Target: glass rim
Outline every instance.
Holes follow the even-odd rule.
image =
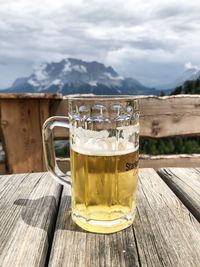
[[[84,96],[76,95],[68,95],[70,96],[66,96],[66,99],[70,101],[72,100],[85,101],[83,100],[92,101],[96,101],[94,100],[101,101],[130,101],[137,100],[138,102],[138,96],[126,95],[82,95]]]

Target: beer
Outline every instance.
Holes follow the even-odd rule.
[[[138,180],[138,161],[139,155],[138,150],[133,150],[132,152],[124,150],[120,151],[102,151],[100,156],[98,153],[85,151],[75,151],[72,146],[70,151],[72,175],[72,218],[78,225],[86,230],[93,232],[109,233],[118,231],[125,228],[133,222],[135,214],[136,200],[136,192]]]
[[[135,218],[136,204],[136,193],[138,180],[139,136],[139,111],[138,100],[130,96],[73,96],[68,98],[68,104],[66,108],[69,117],[62,117],[58,116],[47,119],[43,126],[43,143],[45,159],[47,168],[55,180],[63,185],[70,185],[72,189],[72,210],[71,212],[73,221],[82,228],[91,232],[104,233],[112,233],[126,228],[131,225]],[[53,146],[53,130],[56,126],[65,128],[69,130],[71,169],[71,179],[60,170],[56,162]]]

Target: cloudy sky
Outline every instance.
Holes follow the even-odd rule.
[[[173,80],[187,68],[194,66],[200,66],[200,0],[189,1],[185,0],[174,1],[152,0],[66,0],[0,0],[0,88],[10,86],[15,78],[29,75],[37,64],[44,61],[58,61],[67,57],[74,57],[89,61],[96,60],[112,66],[122,75],[136,78],[146,85],[155,85],[169,82]]]

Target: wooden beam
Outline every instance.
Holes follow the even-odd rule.
[[[4,148],[6,155],[8,170],[9,173],[34,172],[41,171],[45,170],[44,163],[42,143],[42,125],[45,120],[49,117],[49,99],[1,99],[1,129]]]
[[[163,168],[158,170],[158,173],[166,183],[174,192],[196,218],[200,223],[200,189],[199,191],[200,185],[200,169],[194,169],[188,168],[190,169],[182,168]]]
[[[167,155],[156,155],[158,156],[147,155],[141,154],[140,157],[140,164],[139,164],[141,168],[153,168],[155,169],[163,167],[200,167],[200,154],[187,154]]]
[[[1,132],[1,137],[6,155],[6,165],[9,172],[23,172],[40,171],[45,170],[43,158],[41,131],[43,122],[50,116],[61,115],[68,116],[68,103],[67,98],[59,94],[30,94],[0,94],[0,108],[1,116],[0,120]],[[200,95],[178,95],[176,96],[161,97],[145,96],[135,96],[139,99],[141,112],[140,119],[140,135],[145,137],[156,138],[178,136],[200,135]],[[142,167],[152,167],[156,168],[163,167],[171,167],[175,166],[192,167],[200,166],[198,156],[194,155],[188,156],[161,157],[153,158],[146,157],[141,159],[140,163]],[[58,128],[54,131],[57,139],[65,139],[69,138],[69,132],[64,129]]]
[[[6,171],[6,166],[5,162],[0,162],[0,175],[8,173]]]
[[[173,155],[162,155],[154,156],[142,154],[140,156],[139,164],[140,168],[152,168],[157,169],[163,167],[200,167],[200,154],[195,154],[189,155],[185,154]],[[70,158],[57,158],[58,165],[64,173],[70,170]]]
[[[48,257],[48,252],[50,249],[54,231],[54,227],[57,217],[57,210],[59,207],[59,200],[61,192],[61,186],[54,181],[48,173],[35,173],[33,174],[26,174],[1,176],[0,183],[1,192],[0,211],[1,224],[0,233],[0,266],[13,266],[17,267],[28,266],[48,266],[45,263]]]
[[[165,137],[184,136],[195,136],[200,135],[200,95],[177,95],[175,96],[167,96],[163,97],[149,96],[134,96],[139,99],[140,107],[140,136],[144,137],[157,138]],[[66,97],[61,101],[53,102],[52,105],[56,105],[56,109],[52,107],[52,111],[51,115],[58,115],[67,116],[68,112],[68,101]],[[55,137],[59,139],[66,139],[68,136],[64,130],[58,129],[55,134]]]
[[[153,169],[141,169],[139,173],[140,178],[139,191],[137,197],[137,215],[134,227],[134,231],[140,258],[140,266],[151,267],[177,266],[182,267],[194,267],[199,265],[200,255],[199,251],[200,237],[200,225],[198,222],[188,210],[156,173]]]
[[[50,112],[50,116],[68,116],[68,100],[64,100],[65,99],[61,100],[57,100],[51,101]],[[56,127],[54,130],[54,138],[57,140],[61,140],[68,139],[69,137],[69,131],[67,129],[59,127]]]
[[[63,99],[63,95],[59,93],[0,93],[0,99]]]
[[[139,98],[141,114],[140,119],[141,130],[140,135],[144,137],[159,138],[163,137],[182,136],[189,136],[200,135],[200,95],[175,95],[177,96],[157,97],[151,97],[151,96]]]
[[[63,173],[68,173],[66,172],[70,171],[71,167],[70,169],[70,158],[58,158],[56,159],[57,161],[58,167],[60,168]]]

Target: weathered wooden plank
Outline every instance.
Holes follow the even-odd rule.
[[[45,120],[49,117],[49,100],[29,99],[5,99],[1,101],[1,122],[2,136],[4,147],[6,154],[7,164],[9,173],[13,173],[34,172],[41,171],[45,170],[44,163],[42,144],[42,125]]]
[[[0,103],[0,145],[1,153],[4,152],[4,159],[3,157],[0,163],[0,175],[8,173],[7,166],[7,156],[5,152],[5,142],[2,129],[2,125],[1,122],[2,124],[1,115],[2,110],[1,105],[1,100]]]
[[[140,135],[144,137],[151,137],[158,138],[162,137],[181,136],[189,136],[200,135],[200,95],[177,95],[175,96],[167,96],[163,97],[149,96],[135,96],[135,98],[139,99],[140,109]],[[68,108],[67,105],[67,97],[63,97],[65,98],[57,105],[56,115],[61,115],[66,116]],[[56,134],[56,138],[66,138],[66,134],[58,130]],[[86,105],[88,100],[85,100]]]
[[[139,164],[140,168],[152,168],[156,169],[164,167],[200,167],[200,155],[198,154],[193,154],[189,155],[185,154],[173,155],[162,155],[154,156],[142,154],[140,156]],[[57,158],[57,162],[62,171],[65,172],[69,170],[70,168],[70,159],[68,158]]]
[[[72,222],[70,215],[70,203],[69,190],[65,189],[63,193],[51,253],[49,266],[147,266],[153,266],[157,267],[161,266],[194,267],[198,266],[200,259],[200,255],[198,247],[200,246],[200,225],[157,174],[153,169],[140,170],[140,183],[138,195],[138,204],[136,221],[134,227],[130,227],[123,231],[109,235],[92,234],[82,230]]]
[[[52,93],[0,93],[0,99],[26,99],[24,98],[29,99],[31,98],[36,99],[62,99],[63,97],[63,95],[59,93],[54,93],[56,94]]]
[[[195,267],[199,266],[200,258],[200,254],[199,250],[200,244],[200,225],[197,221],[187,209],[158,175],[153,169],[140,169],[140,182],[137,203],[137,216],[134,228],[138,250],[140,257],[141,266],[153,266],[157,267],[162,266],[191,267]]]
[[[44,121],[47,117],[54,115],[67,115],[68,110],[66,97],[62,99],[62,95],[46,94],[1,94],[1,129],[4,148],[6,152],[6,165],[10,173],[15,172],[15,173],[37,171],[45,170],[43,159],[41,132],[41,128]],[[135,97],[139,99],[141,108],[141,117],[140,121],[141,127],[141,136],[157,137],[183,135],[199,135],[200,131],[200,108],[200,96],[192,95],[179,95],[181,96],[161,97]],[[175,161],[168,158],[168,162],[163,158],[155,158],[154,163],[145,158],[141,163],[142,167],[164,167],[182,166],[186,167],[199,166],[199,159],[195,155],[195,158],[188,157],[187,159],[180,158]],[[55,137],[59,139],[67,139],[70,133],[65,129],[55,128]]]
[[[195,169],[175,168],[163,168],[159,170],[158,171],[159,174],[167,184],[175,193],[182,201],[193,214],[197,219],[200,223],[200,169]]]
[[[63,98],[59,95],[43,94],[0,94],[1,112],[1,129],[4,148],[6,152],[6,164],[8,171],[18,173],[23,172],[40,171],[45,170],[44,166],[43,157],[41,133],[41,127],[45,119],[51,115],[67,115],[67,97]],[[181,135],[199,135],[200,131],[200,96],[194,95],[179,95],[181,96],[159,97],[135,97],[139,99],[141,108],[141,136],[157,137]],[[186,167],[199,166],[199,158],[189,157],[186,160],[182,157],[174,161],[168,158],[168,162],[164,158],[156,159],[152,163],[146,158],[141,161],[141,167],[153,167],[157,168],[163,166],[167,167],[180,166]],[[64,129],[58,128],[55,131],[56,138],[65,139],[69,136],[68,131]],[[51,107],[48,108],[48,103],[51,103]]]
[[[70,170],[70,158],[58,158],[56,159],[57,161],[58,166],[62,171],[63,172],[65,173]]]
[[[50,112],[51,116],[68,116],[68,100],[64,99],[62,100],[52,101],[51,105],[51,109]],[[67,129],[59,127],[56,127],[54,130],[54,138],[57,139],[62,139],[62,140],[70,138],[69,137],[69,131]]]
[[[100,235],[86,232],[75,225],[71,219],[70,204],[71,201],[70,196],[69,189],[65,188],[62,195],[61,203],[52,247],[49,266],[71,266],[89,267],[92,266],[125,266],[139,266],[136,245],[134,239],[133,231],[132,227],[120,232],[110,235]]]
[[[200,95],[175,95],[177,96],[157,97],[150,97],[152,96],[144,97],[139,99],[140,103],[141,113],[140,119],[141,127],[141,136],[148,137],[152,137],[156,138],[174,136],[181,136],[200,135],[200,118],[199,120],[200,112],[199,108],[200,104]]]
[[[159,155],[155,156],[142,154],[140,156],[140,167],[143,168],[152,168],[157,169],[163,167],[200,167],[200,154],[186,154],[166,155]]]
[[[6,174],[6,166],[5,162],[0,162],[0,175],[5,174]]]
[[[46,173],[38,173],[36,174],[6,175],[0,177],[0,266],[4,267],[13,266],[25,267],[30,266],[44,266],[48,250],[51,243],[55,221],[56,219],[59,199],[61,191],[61,186],[55,183],[51,177]]]

